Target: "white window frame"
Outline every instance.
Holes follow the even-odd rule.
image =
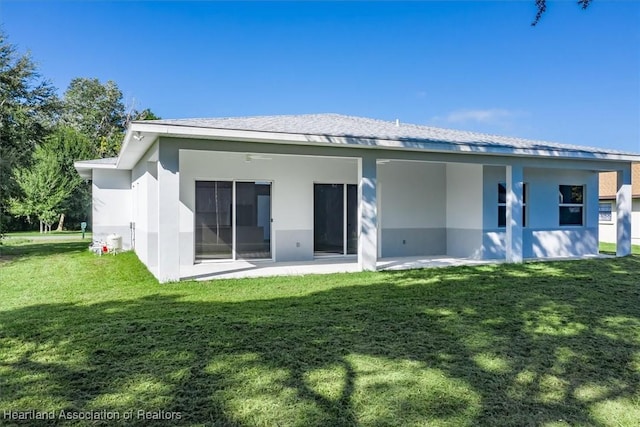
[[[586,190],[586,186],[583,184],[559,184],[558,189],[559,200],[558,209],[558,223],[560,227],[585,227],[585,210]],[[560,212],[562,208],[570,208],[573,207],[581,207],[581,224],[562,224]],[[564,203],[562,193],[559,188],[564,186],[569,187],[582,187],[582,203]]]

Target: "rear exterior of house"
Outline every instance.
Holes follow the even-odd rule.
[[[639,158],[631,154],[605,152],[601,150],[440,129],[331,114],[317,115],[150,121],[130,124],[119,158],[75,163],[79,172],[93,183],[93,237],[102,239],[113,232],[122,236],[126,248],[131,248],[161,282],[183,279],[195,264],[207,263],[232,270],[240,268],[240,261],[281,263],[300,261],[353,259],[362,270],[376,270],[376,261],[390,257],[439,256],[518,262],[530,258],[582,257],[598,254],[599,228],[599,172],[612,170],[616,175],[617,210],[630,213],[631,161]],[[618,255],[630,252],[630,224],[626,215],[617,225]]]
[[[618,215],[616,203],[616,177],[615,173],[609,172],[600,173],[599,192],[599,233],[600,241],[610,243],[616,243],[616,239],[617,221]],[[634,163],[632,166],[632,193],[631,234],[632,245],[640,245],[640,163]]]

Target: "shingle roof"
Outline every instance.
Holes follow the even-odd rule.
[[[432,142],[455,144],[472,144],[478,146],[489,146],[533,150],[557,150],[592,153],[626,154],[635,155],[631,153],[592,147],[573,145],[471,132],[402,123],[398,125],[394,122],[335,114],[308,114],[306,115],[286,115],[243,117],[178,119],[144,121],[140,123],[233,130],[329,136],[384,140]]]

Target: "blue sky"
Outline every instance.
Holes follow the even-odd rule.
[[[595,0],[586,12],[572,1],[551,1],[538,27],[529,26],[535,14],[534,1],[356,2],[130,2],[12,1],[0,0],[0,20],[9,40],[22,51],[30,51],[42,74],[62,92],[73,77],[94,77],[117,82],[127,101],[140,109],[148,107],[163,118],[210,117],[331,112],[413,123],[640,152],[640,2]]]

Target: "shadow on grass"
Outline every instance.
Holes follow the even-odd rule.
[[[207,284],[184,283],[181,295],[151,295],[133,300],[84,305],[48,304],[0,312],[0,372],[2,376],[0,406],[1,410],[136,410],[181,412],[181,423],[215,425],[384,425],[407,424],[449,425],[541,425],[561,420],[571,425],[606,425],[593,410],[614,400],[637,399],[640,386],[640,318],[638,276],[640,257],[622,259],[387,272],[372,276],[378,283],[335,288],[300,297],[234,302],[207,302],[190,300],[189,288]],[[156,421],[156,425],[176,425],[176,421]]]

